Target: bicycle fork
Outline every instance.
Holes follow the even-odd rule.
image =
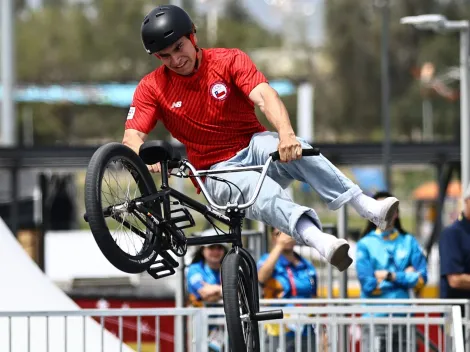
[[[253,258],[247,250],[241,247],[236,247],[235,250],[238,250],[238,254],[243,258],[248,265],[251,273],[252,283],[252,292],[253,292],[256,305],[256,311],[250,318],[250,320],[255,321],[262,321],[278,319],[283,319],[283,313],[282,309],[263,311],[259,311],[259,300],[258,279],[257,268],[256,263]]]
[[[243,248],[241,238],[241,230],[244,217],[244,211],[237,208],[234,209],[227,209],[226,215],[230,217],[232,234],[235,238],[233,245],[233,250],[242,257],[242,258],[248,266],[251,274],[251,281],[253,296],[254,294],[255,312],[249,318],[254,322],[278,319],[283,319],[283,313],[282,309],[259,312],[259,299],[258,280],[257,267],[256,263],[251,255],[247,250]]]

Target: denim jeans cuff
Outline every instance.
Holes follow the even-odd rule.
[[[349,189],[345,192],[336,198],[336,199],[329,203],[327,205],[330,210],[336,210],[340,208],[345,204],[351,200],[353,198],[359,195],[363,192],[358,185],[355,185]]]

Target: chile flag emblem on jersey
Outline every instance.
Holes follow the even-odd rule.
[[[228,92],[228,87],[222,82],[215,82],[211,87],[210,92],[212,96],[213,97],[218,100],[223,100],[227,98],[229,91]]]

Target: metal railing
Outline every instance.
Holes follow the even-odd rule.
[[[261,299],[259,304],[268,306],[271,305],[281,305],[290,304],[303,306],[307,305],[312,306],[373,306],[388,307],[393,310],[390,312],[393,313],[395,305],[403,305],[409,307],[417,307],[434,306],[438,309],[437,307],[447,307],[456,306],[460,313],[460,306],[464,315],[460,315],[460,322],[453,324],[463,327],[460,331],[463,335],[462,340],[465,344],[465,351],[470,351],[470,300],[462,299],[313,299],[293,299],[289,300],[281,299]],[[415,345],[420,341],[425,351],[439,349],[437,345],[437,341],[432,341],[429,337],[429,324],[424,324],[423,328],[413,331],[412,338]],[[423,311],[418,309],[417,315],[423,315]],[[438,314],[436,310],[433,315]],[[345,311],[349,310],[346,307]]]
[[[283,320],[260,322],[260,339],[263,352],[276,351],[277,346],[283,351],[301,352],[305,351],[358,352],[370,351],[399,352],[417,351],[419,345],[424,352],[439,351],[464,352],[464,348],[463,327],[467,333],[470,326],[467,314],[463,320],[459,304],[469,308],[469,300],[376,300],[342,299],[326,300],[318,299],[292,300],[261,300],[261,310],[272,309],[272,305],[282,305],[285,315]],[[224,310],[220,308],[183,308],[80,310],[74,311],[22,312],[0,312],[0,352],[44,352],[137,351],[171,351],[174,345],[185,343],[187,352],[208,351],[209,344],[213,343],[214,327],[219,327],[220,351],[227,351],[228,338],[225,327]],[[187,333],[184,341],[174,341],[171,319],[179,316],[187,319]],[[415,337],[418,330],[422,336],[422,342]]]
[[[284,320],[268,321],[260,323],[261,352],[285,351],[300,352],[328,351],[335,352],[362,352],[366,351],[383,352],[406,352],[417,351],[420,344],[416,341],[415,333],[418,328],[423,330],[424,340],[421,344],[423,351],[430,352],[433,346],[431,334],[436,335],[434,344],[438,351],[447,351],[464,352],[460,306],[444,306],[373,306],[369,307],[359,306],[319,306],[283,307],[285,315]],[[224,318],[208,318],[208,324],[220,326],[223,330],[225,324]],[[224,313],[222,309],[213,309],[205,313],[213,316]],[[228,341],[228,335],[224,333],[224,346]],[[376,314],[382,315],[377,318]]]
[[[208,351],[202,347],[199,337],[204,334],[207,323],[205,309],[195,308],[158,308],[154,309],[89,309],[70,311],[50,311],[0,312],[0,352],[7,352],[91,352],[125,352],[135,350],[126,345],[124,331],[129,330],[136,334],[131,339],[137,351],[142,351],[143,339],[145,335],[152,337],[152,344],[156,352],[167,352],[169,345],[173,345],[173,334],[163,332],[165,326],[170,325],[168,321],[163,322],[165,317],[175,317],[180,316],[189,318],[191,336],[188,344],[191,351],[197,352]]]

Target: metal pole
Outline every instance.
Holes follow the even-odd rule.
[[[209,46],[213,46],[216,45],[217,41],[218,21],[219,14],[219,10],[218,8],[219,4],[215,2],[211,3],[210,2],[209,8],[207,12],[207,35]]]
[[[14,160],[14,164],[10,169],[11,198],[10,211],[10,225],[11,231],[15,237],[18,237],[19,224],[18,201],[18,179],[20,176],[18,164],[18,160]]]
[[[184,289],[185,285],[184,268],[184,258],[178,256],[177,260],[179,264],[178,268],[176,268],[175,279],[177,283],[177,288],[175,291],[175,304],[176,308],[180,308],[184,307]],[[184,325],[183,316],[176,316],[174,320],[174,352],[182,352],[185,350],[185,346]],[[174,181],[175,183],[175,189],[181,192],[184,192],[184,179],[176,177]],[[172,137],[170,142],[174,145],[181,145],[181,143]]]
[[[313,113],[313,85],[309,82],[303,82],[299,84],[297,92],[297,136],[303,138],[309,143],[313,143],[314,136]]]
[[[423,106],[422,104],[423,112],[423,137],[422,135],[424,141],[432,142],[433,140],[433,109],[431,101],[427,96],[423,100]]]
[[[461,126],[461,172],[462,192],[470,184],[470,123],[469,98],[470,91],[469,87],[470,79],[470,64],[469,59],[470,49],[470,22],[466,21],[466,28],[462,28],[460,32],[460,58],[461,80],[460,97],[461,119],[460,117]]]
[[[347,210],[347,205],[345,205],[338,210],[337,224],[338,238],[343,239],[347,238],[348,227]],[[339,291],[340,295],[338,296],[341,298],[347,298],[347,280],[348,276],[347,273],[347,269],[340,274],[340,280],[339,285],[340,283]]]
[[[389,41],[390,19],[390,14],[389,1],[385,0],[382,4],[382,29],[381,52],[381,87],[382,109],[382,123],[384,132],[383,147],[383,167],[386,189],[391,191],[391,172],[390,168],[391,158],[390,156],[391,152],[391,134],[389,100],[390,93],[389,74]]]
[[[347,210],[347,205],[345,205],[338,210],[338,225],[337,223],[338,238],[346,239],[348,231]],[[348,295],[348,278],[347,269],[340,274],[339,291],[339,297],[345,299]],[[340,326],[339,331],[339,337],[338,342],[339,346],[338,351],[347,351],[347,333],[346,326]]]
[[[1,15],[1,50],[2,84],[3,88],[2,99],[2,114],[1,137],[1,143],[6,146],[12,146],[16,144],[16,121],[14,101],[15,72],[14,59],[14,35],[13,31],[14,19],[14,13],[13,0],[1,0]]]
[[[326,264],[327,268],[327,298],[329,299],[333,298],[333,266],[329,263]],[[323,228],[324,232],[327,233],[334,235],[336,230],[336,235],[338,235],[338,227],[330,226],[326,226],[326,224]],[[339,216],[338,214],[338,226],[340,225]]]

